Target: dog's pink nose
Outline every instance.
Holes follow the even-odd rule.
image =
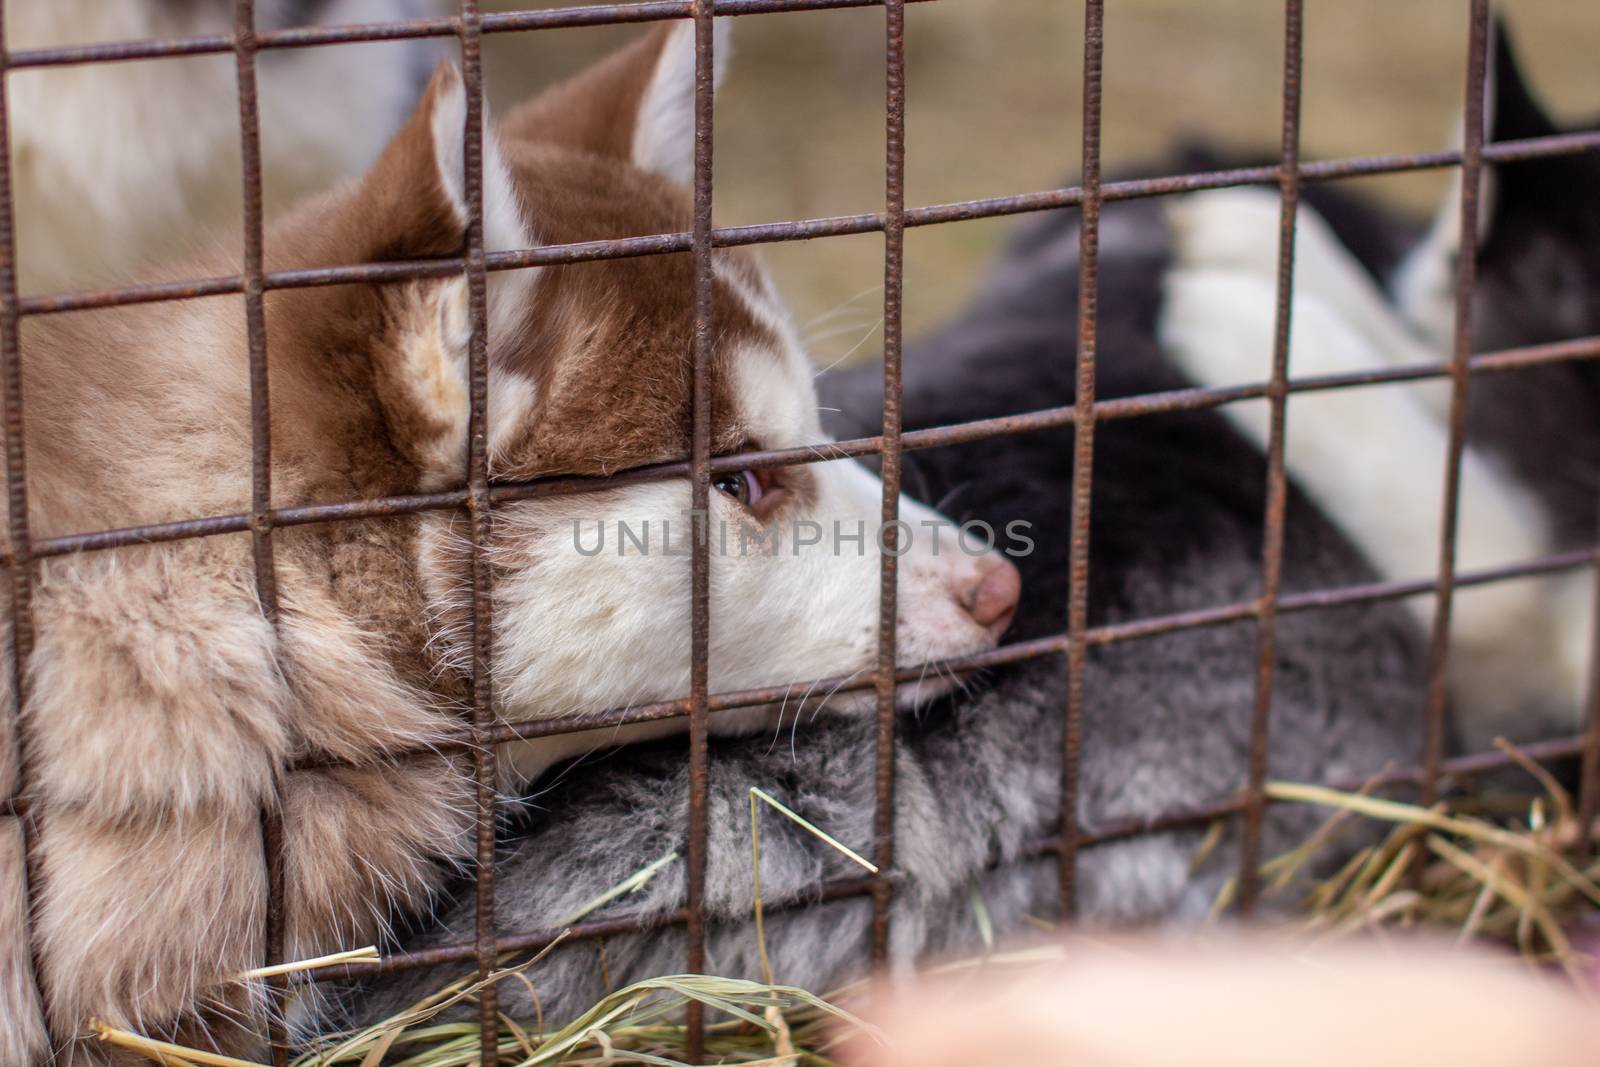
[[[998,639],[1010,624],[1018,606],[1021,590],[1021,575],[1013,564],[1000,556],[984,561],[985,566],[963,596],[963,604],[975,622],[987,629]]]

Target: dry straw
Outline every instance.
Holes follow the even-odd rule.
[[[1354,793],[1281,782],[1269,783],[1265,792],[1275,800],[1327,807],[1332,815],[1305,844],[1265,863],[1262,874],[1267,895],[1296,899],[1304,913],[1303,928],[1318,939],[1413,928],[1453,929],[1459,941],[1488,941],[1510,946],[1532,964],[1559,968],[1576,979],[1594,962],[1572,943],[1567,931],[1600,907],[1600,859],[1583,857],[1583,843],[1600,837],[1600,824],[1583,829],[1571,797],[1545,769],[1502,738],[1495,743],[1539,785],[1539,795],[1508,795],[1479,790],[1427,808],[1371,795],[1368,788]],[[1328,879],[1308,883],[1304,872],[1356,818],[1390,826],[1382,840],[1362,848]],[[1218,897],[1217,912],[1231,901],[1235,886],[1230,882]]]

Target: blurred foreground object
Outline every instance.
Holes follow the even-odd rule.
[[[1209,946],[1145,941],[1071,943],[1065,961],[1019,978],[986,979],[981,972],[953,981],[932,980],[892,995],[891,1004],[872,1019],[884,1029],[887,1048],[863,1040],[852,1048],[852,1063],[865,1067],[971,1067],[983,1064],[1071,1065],[1075,1067],[1284,1067],[1408,1067],[1429,1062],[1464,1067],[1589,1067],[1600,1062],[1600,1003],[1559,980],[1537,974],[1516,960],[1425,943],[1314,946],[1290,941],[1225,939]]]

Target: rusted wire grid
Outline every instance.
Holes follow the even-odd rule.
[[[1263,519],[1262,590],[1257,616],[1257,653],[1238,885],[1238,907],[1244,916],[1253,914],[1258,899],[1273,686],[1277,649],[1277,607],[1281,584],[1288,488],[1285,448],[1297,217],[1300,194],[1299,158],[1303,56],[1303,9],[1301,0],[1286,0],[1283,62],[1279,245],[1277,268],[1275,322],[1270,374],[1266,390],[1269,407],[1266,499]]]
[[[1084,187],[909,210],[886,209],[885,213],[800,221],[714,231],[708,220],[692,234],[661,235],[484,256],[481,229],[481,139],[477,163],[469,162],[468,196],[478,197],[463,259],[262,273],[259,260],[260,212],[250,207],[250,146],[246,143],[246,252],[243,272],[237,276],[18,301],[16,297],[8,180],[0,189],[5,214],[0,230],[0,347],[4,368],[8,515],[12,547],[7,561],[12,571],[13,664],[19,708],[24,695],[22,666],[31,643],[31,581],[36,560],[45,556],[153,541],[250,530],[255,546],[259,589],[264,582],[270,591],[270,530],[275,526],[470,506],[476,541],[485,531],[492,503],[614,484],[619,480],[553,479],[527,485],[489,487],[482,462],[481,439],[472,441],[479,454],[469,460],[468,487],[461,491],[272,510],[266,472],[271,437],[265,422],[264,332],[259,343],[251,336],[252,385],[260,362],[260,389],[252,391],[252,431],[257,446],[252,465],[252,509],[249,515],[223,516],[125,530],[52,538],[34,545],[28,537],[21,427],[21,384],[17,360],[17,320],[24,315],[229,293],[245,294],[247,317],[267,289],[457,275],[465,266],[474,300],[474,376],[473,417],[480,434],[486,396],[479,390],[484,351],[483,292],[485,271],[560,262],[691,251],[705,264],[713,247],[867,232],[938,223],[1079,205],[1096,218],[1099,202],[1242,184],[1309,181],[1464,164],[1464,172],[1478,173],[1484,161],[1508,160],[1586,150],[1600,144],[1600,135],[1565,135],[1506,145],[1483,146],[1481,123],[1472,121],[1470,111],[1464,153],[1370,157],[1297,167],[1244,168],[1099,186],[1097,154],[1091,180],[1087,136]],[[477,37],[483,32],[697,16],[706,32],[705,55],[697,48],[697,76],[704,80],[709,70],[709,12],[688,3],[617,5],[480,17],[468,1],[460,18],[255,35],[243,22],[234,35],[26,52],[4,59],[4,69],[235,50],[240,57],[241,123],[255,124],[253,93],[247,105],[245,78],[253,82],[254,51],[260,48],[305,46],[402,37],[460,35],[471,109],[481,108],[481,70],[475,70]],[[1427,366],[1296,383],[1283,381],[1277,374],[1267,385],[1215,390],[1187,390],[1097,403],[1082,396],[1076,406],[904,435],[899,444],[909,448],[956,443],[1051,426],[1077,425],[1079,440],[1091,439],[1094,421],[1170,411],[1193,410],[1251,397],[1268,396],[1277,404],[1287,392],[1429,378],[1449,374],[1453,384],[1453,428],[1464,406],[1466,382],[1470,374],[1595,356],[1595,339],[1469,358],[1470,336],[1458,329],[1454,359],[1446,368]],[[993,665],[1039,655],[1070,653],[1072,648],[1261,616],[1262,611],[1302,610],[1439,590],[1444,615],[1454,586],[1598,563],[1594,552],[1567,553],[1475,575],[1455,575],[1452,549],[1453,529],[1447,525],[1441,539],[1441,574],[1436,582],[1395,582],[1343,588],[1279,599],[1274,598],[1091,630],[1082,625],[1062,636],[1005,648],[970,659],[970,666]],[[475,751],[475,767],[481,787],[486,760],[492,773],[493,743],[518,737],[543,736],[580,725],[549,722],[519,726],[502,724],[486,732],[490,704],[485,671],[479,671],[484,687],[474,686],[473,735],[462,743]],[[494,939],[491,888],[487,896],[489,915],[485,924],[483,883],[492,875],[492,800],[479,805],[480,883],[479,939],[457,958],[476,958],[481,966],[487,952],[515,946],[516,938]],[[1247,809],[1252,799],[1246,798],[1201,812],[1181,813],[1076,838],[1074,848],[1192,820],[1202,821]],[[810,457],[773,452],[712,460],[697,449],[688,470],[703,495],[712,471],[808,461]],[[877,0],[722,0],[717,14],[744,14],[769,11],[879,6]],[[1585,796],[1594,798],[1599,727],[1580,740],[1545,746],[1534,753],[1546,757],[1586,753]],[[1503,763],[1495,754],[1442,763],[1432,745],[1414,779],[1431,787],[1442,770]],[[1486,6],[1481,0],[1474,7],[1475,68],[1469,64],[1469,99],[1477,97],[1481,109],[1483,40]],[[887,427],[881,436],[842,444],[836,454],[857,455],[898,450]],[[697,705],[700,719],[715,707],[742,706],[732,698],[711,698],[702,693],[689,699],[691,718]],[[666,464],[624,476],[624,480],[683,476],[685,464]],[[1087,242],[1086,269],[1090,274],[1088,326],[1091,375],[1093,335],[1093,248]],[[1432,692],[1437,692],[1446,646],[1436,639]],[[481,124],[470,114],[465,135],[471,160],[474,140],[481,138]],[[475,602],[487,613],[487,591],[475,578]],[[488,626],[478,627],[474,653],[487,648]],[[1463,218],[1477,193],[1463,184]],[[1470,293],[1470,277],[1458,288],[1458,311]],[[1437,698],[1430,698],[1430,739],[1436,717]],[[863,880],[854,891],[875,891],[873,880]],[[9,813],[27,815],[24,804],[11,803]],[[1459,466],[1460,435],[1453,432],[1455,460]],[[884,683],[869,673],[865,684],[884,689]],[[4,128],[0,125],[0,162],[5,159]],[[675,711],[681,702],[667,702],[655,707]],[[270,612],[273,596],[263,595],[263,609]],[[1098,21],[1098,11],[1093,11],[1085,28]],[[1086,64],[1086,107],[1091,78]],[[485,854],[483,827],[491,831]],[[685,909],[698,922],[698,907]],[[27,764],[24,751],[18,758],[25,771]],[[257,247],[252,256],[250,244],[253,232]],[[588,719],[581,725],[592,729],[596,720]],[[703,179],[709,192],[709,166]],[[703,729],[699,756],[704,760]],[[1086,32],[1086,60],[1091,36]],[[261,578],[264,555],[267,578]],[[1093,82],[1098,95],[1098,69]],[[17,730],[19,747],[25,741]]]
[[[1064,920],[1075,913],[1077,861],[1080,831],[1078,805],[1087,645],[1090,553],[1090,514],[1092,502],[1098,324],[1098,245],[1102,192],[1100,165],[1104,32],[1103,2],[1087,0],[1084,21],[1081,160],[1083,172],[1079,235],[1078,326],[1075,393],[1073,410],[1074,450],[1069,538],[1069,592],[1060,788],[1059,909]]]
[[[241,276],[232,275],[20,298],[18,306],[21,315],[46,314],[238,293],[244,288]],[[678,232],[563,244],[488,253],[485,266],[492,271],[692,251],[692,233]],[[267,290],[447,278],[459,272],[456,258],[442,258],[268,271],[263,280]],[[1075,186],[906,209],[904,220],[908,228],[1081,206],[1083,187]],[[883,213],[864,213],[730,227],[712,231],[712,247],[730,247],[881,232],[886,222]],[[1279,184],[1281,171],[1277,164],[1126,180],[1101,185],[1103,202],[1143,199],[1235,186]],[[1462,162],[1459,151],[1355,157],[1301,164],[1300,181],[1313,183],[1451,167]],[[1600,150],[1600,130],[1510,141],[1483,147],[1485,162],[1513,162]]]
[[[881,500],[880,579],[875,678],[874,837],[876,872],[872,882],[871,958],[876,966],[888,961],[890,912],[893,893],[895,772],[898,554],[900,541],[899,501],[902,469],[902,370],[905,201],[905,10],[902,0],[885,0],[885,168],[883,343],[883,394],[880,444],[882,495]]]

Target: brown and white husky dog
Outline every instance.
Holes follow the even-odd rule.
[[[469,847],[461,770],[445,755],[394,765],[394,753],[429,745],[461,721],[467,575],[463,517],[441,513],[279,529],[274,540],[282,613],[275,629],[256,602],[248,538],[232,535],[52,559],[40,564],[33,607],[36,633],[22,724],[28,767],[0,766],[0,797],[25,787],[36,822],[31,923],[24,919],[22,835],[14,817],[0,823],[0,1064],[23,1064],[48,1055],[47,1031],[69,1059],[90,1054],[80,1039],[90,1018],[238,1049],[255,1042],[249,990],[231,978],[260,963],[266,899],[259,810],[275,804],[285,821],[288,947],[292,959],[370,942],[392,910],[416,907]],[[32,533],[37,537],[245,510],[249,483],[248,382],[243,307],[220,298],[25,320],[22,351]],[[489,290],[489,462],[495,479],[607,473],[688,453],[692,315],[691,257],[681,253],[496,274]],[[682,531],[692,489],[684,478],[505,505],[495,513],[493,683],[503,717],[523,721],[680,696],[688,689],[689,564],[659,543],[666,522]],[[466,285],[458,279],[271,292],[266,298],[276,501],[324,503],[459,485],[467,456]],[[485,233],[490,250],[687,230],[694,84],[692,33],[664,28],[510,114],[484,139]],[[710,506],[712,524],[763,524],[781,536],[754,549],[713,539],[710,684],[722,691],[866,669],[876,657],[880,481],[851,461],[722,478]],[[460,75],[446,65],[365,179],[304,206],[268,232],[268,269],[458,254],[466,225],[462,143],[467,103]],[[718,453],[821,442],[811,370],[768,279],[750,255],[724,249],[714,257],[713,447]],[[992,647],[1017,604],[1018,572],[996,551],[970,555],[916,536],[899,564],[899,655],[908,664]],[[527,743],[504,760],[524,780],[591,739]],[[655,527],[652,549],[590,551],[595,523]],[[913,530],[937,514],[903,500]],[[202,276],[234,269],[221,261],[183,267]],[[809,522],[836,538],[792,537]],[[909,685],[907,701],[939,690]]]

